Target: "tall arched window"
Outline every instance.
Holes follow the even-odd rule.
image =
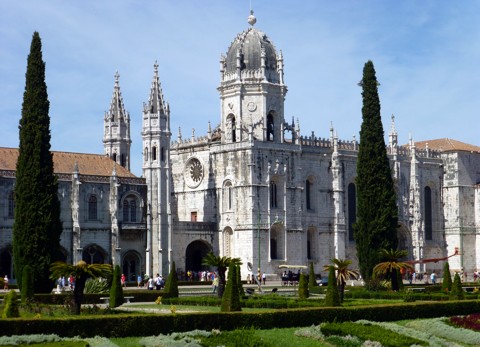
[[[236,124],[235,117],[233,116],[230,121],[231,121],[232,137],[232,142],[236,142]]]
[[[15,203],[14,196],[14,190],[10,191],[10,192],[8,196],[8,218],[13,218],[14,216]]]
[[[157,150],[156,146],[153,146],[152,149],[152,159],[153,161],[157,160]]]
[[[126,166],[126,161],[125,154],[121,154],[120,165],[124,167]]]
[[[277,250],[277,240],[275,238],[271,238],[270,241],[270,251],[271,259],[278,259]]]
[[[224,183],[223,192],[223,210],[226,211],[231,211],[233,207],[233,191],[232,182],[228,181]]]
[[[317,232],[316,234],[316,229],[312,227],[310,227],[307,232],[307,258],[310,259],[315,259],[317,258],[316,245],[317,243],[316,238]]]
[[[273,141],[274,139],[274,119],[272,113],[269,113],[267,116],[267,141]]]
[[[88,219],[91,220],[96,220],[97,218],[97,199],[95,195],[90,195],[88,202]]]
[[[134,199],[130,200],[130,222],[135,222],[137,221],[136,214],[137,211],[136,206],[136,201],[137,200]]]
[[[123,205],[123,222],[128,222],[129,220],[129,202],[126,200],[124,200]]]
[[[356,221],[356,188],[354,183],[350,183],[348,186],[348,237],[350,241],[354,241],[354,234],[353,225]]]
[[[273,208],[277,208],[278,204],[277,197],[277,187],[275,182],[271,180],[270,185],[270,207]]]
[[[125,223],[130,222],[134,223],[137,222],[137,200],[135,196],[131,195],[129,195],[124,199],[123,204],[123,222]]]
[[[432,201],[431,188],[427,186],[426,186],[424,190],[424,208],[425,224],[424,222],[425,228],[425,240],[432,240],[433,238],[433,231],[432,210]]]
[[[306,209],[308,210],[312,210],[311,199],[311,188],[312,184],[310,180],[308,179],[307,179],[305,184],[306,202]]]
[[[161,147],[160,156],[162,158],[160,158],[163,163],[165,160],[165,151],[164,147]]]
[[[117,162],[117,154],[115,153],[114,152],[112,158],[114,162]]]

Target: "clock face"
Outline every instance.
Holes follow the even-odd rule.
[[[203,180],[204,172],[203,167],[201,163],[197,158],[193,157],[188,160],[185,166],[184,173],[184,178],[186,183],[190,188],[194,188],[198,186],[202,181]]]

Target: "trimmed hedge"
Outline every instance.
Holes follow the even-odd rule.
[[[225,330],[232,330],[244,327],[253,327],[260,329],[282,328],[304,326],[317,325],[322,322],[330,322],[355,321],[361,319],[376,321],[389,321],[459,315],[463,315],[480,312],[480,301],[462,301],[427,303],[412,303],[392,305],[382,305],[370,307],[334,307],[282,310],[275,310],[259,313],[249,312],[197,313],[165,315],[136,314],[92,317],[73,316],[64,318],[48,319],[0,319],[0,331],[7,335],[36,334],[55,334],[68,337],[74,336],[87,337],[99,336],[112,337],[142,336],[164,334],[175,332],[190,331],[195,329],[208,330],[216,329]]]

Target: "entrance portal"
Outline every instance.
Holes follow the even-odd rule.
[[[202,264],[202,260],[208,253],[212,251],[212,248],[206,241],[198,240],[194,241],[187,246],[186,253],[186,258],[185,271],[191,270],[195,272],[200,271],[205,267]]]

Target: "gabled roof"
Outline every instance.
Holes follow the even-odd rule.
[[[83,175],[102,176],[111,176],[115,165],[114,161],[106,155],[52,151],[54,166],[54,172],[57,174],[72,174],[77,163],[79,173]],[[19,152],[17,148],[10,148],[0,147],[0,170],[15,171]],[[136,176],[125,168],[119,165],[116,165],[116,173],[118,177],[126,177],[135,178]]]
[[[475,152],[480,153],[480,147],[469,144],[455,140],[446,138],[441,139],[437,139],[424,141],[416,142],[415,143],[416,148],[423,149],[427,148],[427,143],[429,149],[438,151],[443,152],[451,152],[460,151]]]

